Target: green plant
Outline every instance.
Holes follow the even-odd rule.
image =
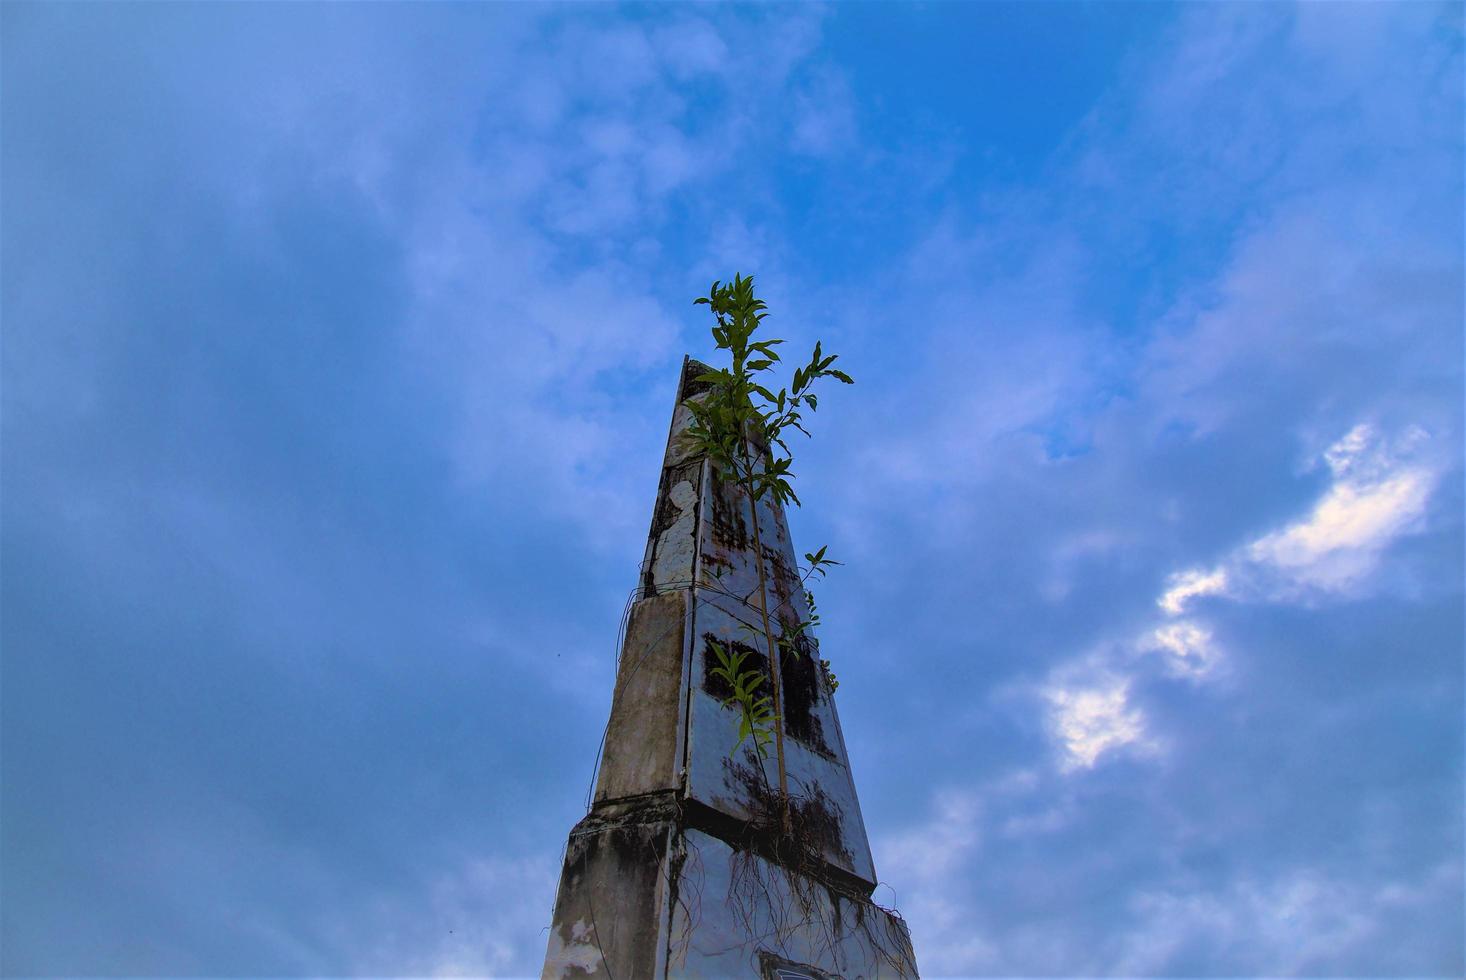
[[[801,582],[809,618],[783,631],[778,639],[781,652],[796,657],[802,655],[797,641],[808,632],[819,627],[820,619],[813,593],[808,587],[809,579],[813,576],[826,577],[828,566],[844,564],[825,557],[827,546],[823,546],[816,552],[803,555],[809,564],[801,578]],[[828,660],[821,660],[820,664],[832,691],[838,687],[838,682],[833,680],[833,674],[828,670]]]
[[[686,432],[722,478],[738,486],[754,505],[753,542],[759,581],[757,594],[763,640],[767,644],[772,705],[759,709],[762,674],[740,687],[735,681],[740,664],[724,651],[719,664],[736,693],[728,702],[738,704],[743,714],[738,745],[751,736],[762,758],[770,736],[775,746],[785,829],[789,830],[788,795],[785,767],[778,647],[790,645],[818,622],[811,595],[806,588],[811,618],[777,638],[771,630],[757,504],[767,494],[776,504],[801,503],[792,487],[792,454],[784,436],[792,430],[810,436],[804,424],[804,410],[816,412],[819,399],[810,386],[824,377],[852,385],[852,378],[832,366],[838,355],[825,355],[818,341],[807,364],[794,370],[791,386],[774,390],[764,377],[782,360],[775,348],[784,343],[782,339],[753,339],[768,309],[754,293],[753,278],[736,275],[731,283],[714,282],[707,296],[695,300],[695,305],[708,305],[716,320],[711,332],[717,348],[729,352],[731,365],[702,374],[696,380],[709,386],[706,394],[685,403],[694,418]],[[812,563],[803,580],[837,562],[825,558],[824,547],[804,557]]]
[[[757,693],[766,675],[756,670],[740,670],[742,663],[750,654],[746,651],[729,651],[715,641],[708,641],[720,665],[710,670],[710,675],[724,679],[733,693],[723,702],[724,706],[737,706],[741,713],[739,736],[730,753],[734,753],[746,738],[751,738],[760,758],[766,758],[768,745],[773,737],[774,718],[770,697]]]

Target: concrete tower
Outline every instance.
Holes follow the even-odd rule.
[[[768,670],[767,645],[751,631],[761,625],[753,522],[757,519],[771,620],[792,626],[807,618],[798,565],[782,509],[766,496],[756,508],[737,486],[722,483],[684,434],[692,417],[682,403],[703,393],[695,378],[710,369],[687,358],[683,366],[639,590],[627,621],[592,808],[570,833],[554,913],[543,978],[602,977],[609,979],[751,977],[776,980],[918,976],[909,936],[902,920],[869,900],[877,880],[835,707],[814,641],[801,640],[801,655],[778,657],[784,708],[784,743],[792,833],[784,833],[773,754],[761,761],[748,739],[733,753],[741,713],[722,704],[730,689],[709,671],[719,664],[708,641],[748,653],[745,668]]]

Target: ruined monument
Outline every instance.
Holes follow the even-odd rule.
[[[627,620],[592,809],[570,832],[550,933],[543,978],[755,977],[776,980],[918,976],[905,922],[870,900],[876,877],[830,686],[812,636],[798,637],[798,655],[776,656],[782,693],[785,762],[790,795],[787,826],[771,759],[761,759],[751,739],[739,740],[739,712],[725,705],[729,686],[718,676],[710,642],[746,654],[746,666],[768,673],[768,649],[750,601],[760,587],[757,561],[764,562],[767,608],[785,627],[806,619],[804,591],[782,508],[766,496],[754,506],[738,485],[722,481],[685,434],[692,417],[683,402],[700,396],[706,367],[688,358],[683,366],[639,588]],[[753,550],[755,519],[763,555]]]

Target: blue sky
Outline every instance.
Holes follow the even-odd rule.
[[[840,711],[886,902],[905,912],[925,976],[1461,975],[1463,963],[1463,83],[1461,7],[1427,4],[592,6],[10,5],[0,9],[3,244],[3,964],[8,975],[538,975],[565,833],[579,817],[610,698],[617,620],[637,577],[680,356],[712,353],[695,297],[735,271],[757,274],[773,334],[838,352],[858,384],[830,395],[800,456],[795,541],[847,562],[821,591],[822,646],[841,678]]]

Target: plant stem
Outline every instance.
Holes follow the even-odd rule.
[[[748,474],[746,489],[749,498],[753,528],[754,547],[759,581],[759,609],[769,652],[770,673],[775,713],[774,727],[782,825],[785,838],[792,836],[783,739],[784,715],[781,690],[780,665],[776,643],[771,628],[767,605],[766,577],[761,544],[760,525],[756,499],[753,492],[751,464],[748,457],[748,444],[746,430],[742,435],[742,447]]]

